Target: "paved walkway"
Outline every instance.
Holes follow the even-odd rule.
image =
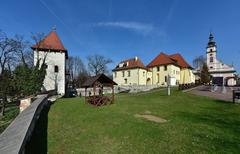
[[[202,96],[205,96],[216,99],[216,100],[220,100],[232,102],[232,90],[240,88],[240,87],[225,87],[225,93],[222,93],[222,87],[220,86],[215,87],[213,91],[211,91],[211,86],[200,86],[190,91],[188,91],[189,93]]]

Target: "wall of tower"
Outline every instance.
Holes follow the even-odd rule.
[[[46,62],[47,66],[46,75],[44,81],[43,90],[47,90],[46,91],[57,89],[58,94],[64,95],[65,93],[65,62],[65,53],[63,52],[54,52],[34,51],[34,65],[36,65],[37,59],[40,58],[41,60],[40,64],[42,64],[42,61],[45,56],[46,56]],[[59,67],[58,68],[58,72],[55,72],[55,66]]]

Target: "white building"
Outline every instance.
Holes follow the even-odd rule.
[[[40,59],[40,64],[41,62],[42,64],[44,57],[47,57],[45,61],[47,65],[46,75],[44,81],[43,90],[45,91],[54,90],[56,89],[58,94],[63,95],[65,94],[65,82],[66,76],[65,78],[66,70],[66,60],[68,56],[68,54],[67,50],[63,45],[57,34],[55,30],[53,30],[42,40],[35,45],[31,46],[34,51],[34,65],[36,65],[37,60]]]
[[[231,86],[236,85],[235,74],[236,71],[233,66],[222,63],[217,57],[217,48],[216,43],[214,40],[213,34],[211,33],[210,32],[209,40],[208,44],[206,48],[207,60],[207,64],[209,71],[213,78],[212,79],[213,84],[223,85],[221,84],[223,84]]]

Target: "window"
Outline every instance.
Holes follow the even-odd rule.
[[[126,76],[125,75],[125,72],[123,70],[122,72],[122,77]]]
[[[117,78],[117,72],[115,72],[115,78]]]
[[[164,66],[164,71],[167,71],[167,65]]]
[[[213,57],[210,57],[210,63],[214,62],[213,61]]]
[[[128,77],[130,77],[131,73],[130,75],[130,71],[128,71]]]
[[[161,82],[159,81],[160,79],[159,78],[159,74],[157,74],[157,83]]]
[[[210,65],[210,69],[213,69],[212,65],[211,67]]]
[[[167,76],[165,76],[165,82],[167,82]]]
[[[59,72],[59,69],[57,65],[55,65],[54,68],[54,72],[57,73]]]
[[[127,79],[123,79],[125,80],[125,84],[127,84]]]
[[[160,66],[158,66],[157,69],[158,73],[160,70]]]
[[[143,72],[143,77],[145,77],[145,72]]]

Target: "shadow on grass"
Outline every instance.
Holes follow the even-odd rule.
[[[26,145],[25,149],[25,153],[28,154],[47,154],[48,149],[47,144],[47,139],[48,121],[48,113],[52,104],[53,103],[49,102],[48,103],[43,109],[36,124],[32,135],[31,138]]]

